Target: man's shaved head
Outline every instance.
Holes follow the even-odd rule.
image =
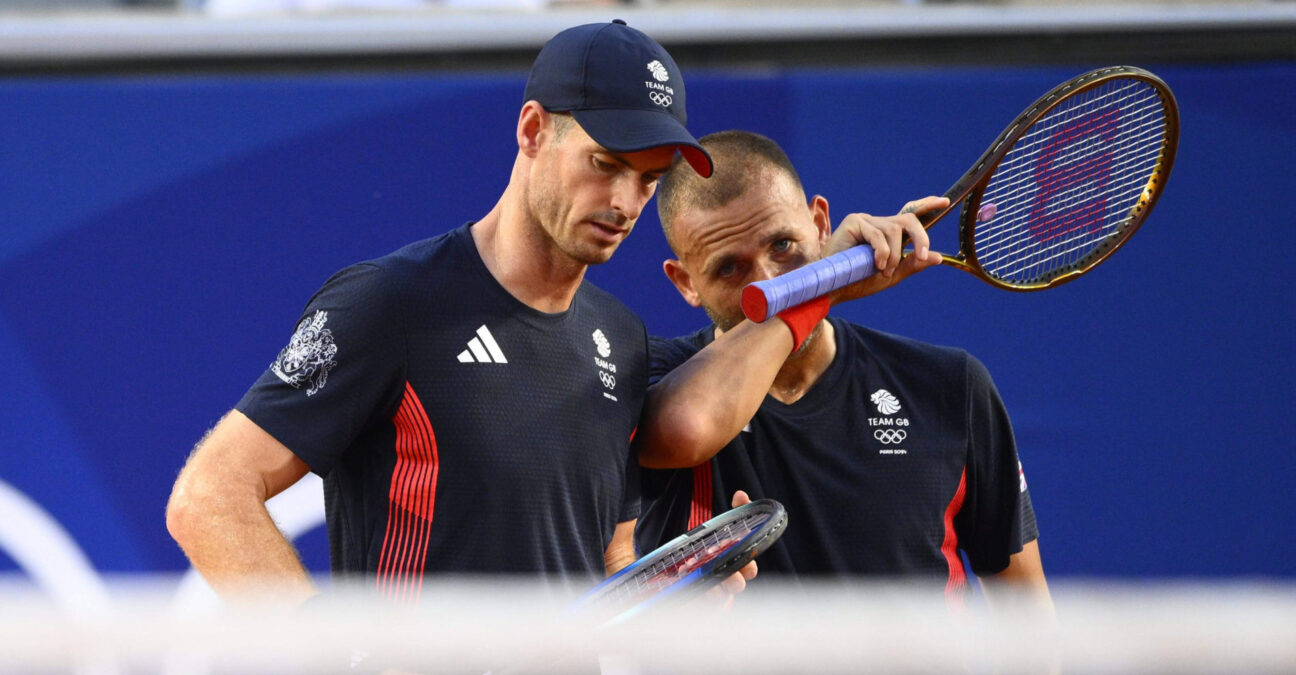
[[[668,243],[678,256],[679,252],[673,230],[677,218],[683,210],[693,208],[709,210],[724,206],[756,186],[766,184],[772,171],[784,174],[798,191],[803,190],[799,177],[786,153],[772,140],[759,134],[738,130],[729,130],[708,135],[698,140],[713,159],[714,174],[706,180],[692,170],[677,156],[670,171],[660,180],[657,190],[657,204],[660,221]]]

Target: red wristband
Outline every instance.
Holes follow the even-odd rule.
[[[831,304],[827,296],[821,296],[780,312],[776,315],[788,326],[792,333],[794,341],[793,353],[798,350],[816,327],[827,315]]]

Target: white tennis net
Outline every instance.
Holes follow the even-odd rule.
[[[758,578],[726,613],[704,600],[682,610],[644,615],[632,622],[602,628],[563,617],[564,597],[534,583],[488,579],[428,580],[417,612],[348,593],[304,609],[268,606],[251,599],[244,606],[184,607],[175,603],[175,579],[112,583],[110,602],[77,607],[54,601],[15,579],[0,585],[0,673],[294,673],[369,672],[366,667],[389,666],[416,673],[545,672],[600,672],[618,675],[676,673],[1035,673],[1059,669],[1068,673],[1296,673],[1296,585],[1289,583],[1054,583],[1057,623],[997,605],[994,612],[977,598],[963,612],[951,612],[942,599],[901,587],[866,584],[786,588]]]

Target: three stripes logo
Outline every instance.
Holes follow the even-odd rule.
[[[468,342],[468,348],[458,354],[457,359],[460,363],[485,363],[506,364],[508,361],[487,327],[483,325],[476,330],[476,336]]]

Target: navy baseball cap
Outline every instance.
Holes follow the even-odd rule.
[[[649,37],[619,20],[609,23],[587,24],[564,30],[548,41],[536,58],[527,81],[524,101],[537,100],[547,111],[570,113],[590,137],[606,149],[615,152],[633,152],[666,146],[675,146],[698,174],[709,178],[713,169],[710,156],[686,129],[685,88],[679,69],[667,51]]]

